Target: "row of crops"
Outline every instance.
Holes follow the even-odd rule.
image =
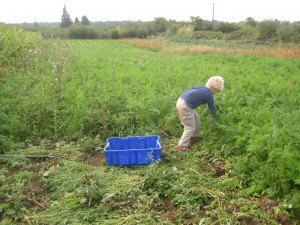
[[[161,169],[156,167],[147,173],[142,169],[137,176],[145,176],[143,186],[149,195],[166,196],[178,207],[190,205],[197,207],[200,197],[203,205],[211,204],[213,200],[223,198],[221,192],[214,191],[216,198],[207,197],[209,192],[206,188],[192,189],[189,194],[179,198],[180,185],[191,180],[201,167],[200,163],[206,158],[222,161],[226,170],[226,180],[222,181],[223,192],[244,189],[242,196],[252,196],[257,194],[283,202],[282,206],[293,218],[300,214],[300,163],[299,148],[300,144],[299,129],[299,80],[300,64],[298,58],[275,58],[260,56],[246,56],[211,54],[192,56],[175,53],[164,53],[134,47],[123,42],[107,40],[87,41],[48,41],[26,50],[27,54],[15,67],[10,64],[1,77],[0,90],[0,145],[2,154],[23,152],[32,145],[38,146],[47,141],[71,143],[88,137],[98,139],[103,143],[108,137],[140,135],[160,135],[164,144]],[[182,130],[174,109],[176,100],[182,91],[196,84],[204,84],[209,77],[216,74],[221,75],[225,78],[225,91],[215,96],[218,115],[216,119],[211,118],[209,111],[204,107],[197,109],[201,118],[201,142],[194,146],[187,155],[182,155],[184,163],[173,158],[174,148]],[[58,175],[64,171],[75,172],[77,167],[73,163],[69,171],[66,163],[62,163],[62,169],[57,169],[57,174],[44,183],[53,190],[58,190]],[[180,179],[183,174],[177,174],[177,170],[187,170],[194,175]],[[123,199],[128,192],[133,193],[126,189],[121,194]],[[79,202],[73,205],[79,206],[83,197],[79,197]],[[65,193],[75,191],[76,185]],[[164,182],[154,178],[168,179]],[[80,179],[86,179],[83,173]],[[170,184],[173,179],[175,187]],[[126,171],[127,175],[134,172]],[[80,171],[87,170],[80,167]],[[184,213],[189,211],[186,207]],[[73,154],[71,150],[66,151]]]

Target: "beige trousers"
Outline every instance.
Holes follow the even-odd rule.
[[[180,119],[181,124],[184,126],[184,131],[181,137],[178,145],[187,147],[190,143],[191,138],[194,137],[199,137],[200,127],[200,118],[197,112],[193,109],[189,107],[183,99],[179,98],[177,101],[176,105],[176,109]]]

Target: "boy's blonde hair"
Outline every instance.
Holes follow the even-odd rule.
[[[224,81],[223,77],[219,76],[214,76],[210,78],[209,79],[206,84],[206,86],[207,88],[212,87],[213,87],[219,91],[222,91],[224,88]]]

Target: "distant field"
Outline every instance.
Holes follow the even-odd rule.
[[[275,57],[294,58],[300,58],[300,44],[287,44],[270,42],[248,41],[236,41],[214,40],[192,39],[183,39],[161,40],[155,39],[151,40],[137,39],[129,39],[125,41],[144,48],[163,51],[163,52],[178,53],[186,55],[213,54],[225,54],[265,56]]]
[[[4,154],[48,154],[59,157],[41,161],[18,158],[0,158],[1,169],[0,182],[0,220],[15,224],[224,224],[290,224],[299,222],[300,204],[300,154],[299,117],[300,69],[299,48],[274,48],[252,49],[230,48],[218,51],[214,48],[138,39],[121,41],[104,40],[46,41],[26,58],[24,65],[15,68],[1,77],[0,90],[0,145]],[[190,152],[177,152],[174,148],[181,134],[182,130],[175,112],[175,103],[180,93],[196,84],[204,84],[209,77],[218,74],[225,78],[225,90],[215,96],[218,117],[214,120],[204,105],[197,109],[201,118],[201,141],[192,146]],[[106,138],[132,135],[160,135],[163,147],[160,165],[117,167],[106,167],[103,150]]]

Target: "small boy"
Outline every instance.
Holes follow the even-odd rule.
[[[178,100],[177,99],[176,107],[181,123],[184,127],[184,131],[182,135],[178,145],[176,147],[177,149],[185,151],[189,150],[188,146],[193,139],[197,139],[199,137],[200,127],[200,118],[198,114],[195,109],[200,105],[206,103],[213,115],[216,115],[216,111],[214,103],[213,95],[218,92],[222,91],[224,88],[224,79],[220,76],[212,76],[207,82],[205,86],[197,85],[186,91],[182,93]]]

